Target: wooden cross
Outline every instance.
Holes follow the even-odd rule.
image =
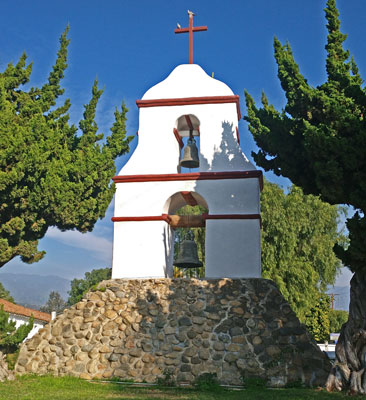
[[[203,31],[207,31],[207,26],[193,27],[193,19],[194,13],[188,10],[189,20],[189,27],[187,28],[178,28],[173,31],[177,34],[182,33],[189,33],[189,64],[193,64],[193,32]]]

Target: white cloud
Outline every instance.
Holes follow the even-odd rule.
[[[340,274],[337,277],[334,286],[342,286],[349,287],[350,285],[350,281],[353,275],[353,273],[346,267],[342,267],[341,270]]]
[[[84,234],[77,231],[70,231],[62,232],[54,227],[50,227],[47,232],[47,238],[53,239],[69,246],[86,250],[93,252],[96,257],[102,260],[108,260],[111,258],[112,250],[112,241],[106,239],[89,232]]]

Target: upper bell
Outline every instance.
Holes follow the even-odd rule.
[[[181,244],[179,250],[178,258],[174,261],[174,265],[180,268],[195,268],[202,267],[203,263],[198,258],[197,246],[193,239],[193,235],[190,231],[184,239]]]
[[[190,137],[187,142],[187,144],[184,149],[184,153],[182,158],[180,162],[180,166],[186,168],[195,168],[199,167],[199,160],[198,151],[194,137]]]

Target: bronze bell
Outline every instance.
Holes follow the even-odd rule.
[[[187,144],[184,149],[184,153],[182,158],[180,162],[180,166],[186,168],[195,168],[199,167],[199,162],[198,151],[195,140],[193,136],[188,139]]]
[[[180,268],[195,268],[202,267],[203,264],[198,258],[197,246],[193,239],[193,232],[188,232],[181,244],[179,250],[178,258],[174,261],[174,265]]]

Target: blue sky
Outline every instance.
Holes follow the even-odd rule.
[[[243,93],[246,88],[258,103],[263,89],[275,107],[284,107],[284,96],[276,76],[276,67],[273,56],[273,37],[277,36],[282,42],[289,41],[301,70],[311,84],[316,86],[325,80],[325,53],[326,33],[324,12],[325,0],[294,1],[290,0],[229,0],[225,2],[218,0],[169,0],[131,0],[66,0],[60,1],[38,0],[1,0],[0,71],[10,62],[16,62],[24,50],[28,56],[28,61],[33,62],[32,86],[43,85],[54,62],[58,46],[58,39],[66,25],[70,23],[68,68],[63,84],[66,90],[65,96],[71,99],[71,119],[76,125],[83,113],[83,105],[89,101],[93,80],[97,77],[105,91],[99,104],[97,118],[100,130],[107,134],[113,120],[114,109],[124,100],[129,109],[127,126],[129,134],[134,135],[138,129],[138,110],[135,103],[152,86],[166,77],[174,67],[188,61],[188,35],[174,35],[177,21],[184,27],[188,24],[187,8],[196,12],[194,25],[208,25],[208,31],[196,33],[194,39],[194,62],[201,65],[208,74],[214,73],[216,78],[225,82],[241,99],[242,114],[246,113]],[[51,228],[39,246],[48,252],[45,258],[37,264],[25,265],[17,258],[2,268],[1,272],[16,272],[63,276],[70,279],[83,276],[86,271],[111,265],[113,203],[111,204],[104,219],[98,222],[93,232],[83,235],[76,232],[61,232]],[[338,0],[343,32],[348,34],[346,46],[357,61],[362,76],[366,76],[366,56],[364,42],[366,34],[364,0]],[[248,157],[255,146],[245,122],[241,121],[239,125],[240,136],[243,150]],[[274,178],[272,174],[266,174],[267,179],[278,182],[285,187],[289,181]],[[116,162],[118,171],[128,157],[123,157]],[[346,275],[338,283],[345,284],[350,275]],[[134,138],[132,149],[138,144]]]

